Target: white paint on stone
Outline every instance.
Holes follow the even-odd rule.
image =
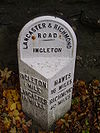
[[[22,61],[24,62],[34,69],[38,72],[43,76],[48,79],[52,78],[52,77],[60,71],[64,66],[70,62],[70,60],[65,58],[57,57],[59,58],[55,57],[57,58],[53,57],[52,58],[46,57],[48,58],[40,57],[37,57],[33,58],[28,58],[30,59],[26,58]]]
[[[47,129],[51,127],[54,122],[62,116],[69,110],[71,105],[72,91],[73,86],[74,70],[75,66],[76,50],[76,37],[71,27],[63,20],[57,17],[49,16],[43,16],[34,19],[27,23],[23,28],[20,33],[18,41],[18,57],[19,65],[20,79],[21,93],[23,110],[32,118],[38,122],[44,129]]]

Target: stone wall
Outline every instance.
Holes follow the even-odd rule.
[[[0,1],[0,68],[3,69],[4,67],[8,67],[13,70],[16,71],[18,70],[17,57],[17,39],[20,31],[23,26],[29,21],[35,17],[41,15],[54,15],[60,17],[66,21],[71,25],[75,32],[77,36],[78,41],[77,52],[76,66],[75,73],[75,79],[80,79],[84,80],[89,81],[94,78],[100,79],[100,27],[100,0],[18,0],[2,0],[4,1]]]

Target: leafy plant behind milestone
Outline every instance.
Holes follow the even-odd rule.
[[[43,131],[41,130],[43,129],[38,130],[38,133],[99,133],[100,131],[100,81],[98,80],[94,80],[87,84],[84,81],[80,80],[76,80],[74,83],[73,95],[72,102],[72,106],[69,112],[66,113],[62,118],[55,122],[54,126],[54,130],[49,132]],[[35,133],[35,130],[33,129],[32,128],[32,120],[28,118],[27,117],[22,110],[20,95],[20,91],[18,74],[16,74],[13,72],[8,70],[8,68],[6,68],[3,70],[0,69],[0,133],[28,133],[30,132]],[[32,130],[30,130],[30,126],[31,128]]]

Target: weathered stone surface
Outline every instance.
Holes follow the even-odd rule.
[[[49,129],[53,124],[53,123],[66,113],[70,108],[71,106],[72,91],[73,87],[74,71],[76,55],[76,46],[77,44],[76,37],[71,27],[64,21],[63,20],[56,17],[48,16],[42,16],[44,17],[39,17],[32,20],[24,26],[20,33],[18,41],[18,57],[19,63],[20,83],[21,91],[22,103],[23,111],[29,115],[34,120],[35,120],[45,129]]]

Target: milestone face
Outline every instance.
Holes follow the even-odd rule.
[[[51,16],[43,16],[32,20],[25,25],[22,30],[19,37],[18,45],[19,61],[20,85],[21,89],[22,107],[24,111],[25,112],[34,120],[45,129],[46,129],[50,128],[55,121],[61,117],[70,109],[71,105],[71,101],[73,85],[74,71],[75,62],[76,50],[76,38],[74,33],[71,27],[64,21],[62,19]]]
[[[57,20],[50,20],[50,18],[36,22],[32,23],[32,21],[31,21],[29,26],[26,26],[26,29],[24,29],[24,34],[22,34],[21,43],[20,47],[21,53],[24,53],[21,56],[25,58],[37,56],[35,57],[45,57],[43,56],[50,57],[54,57],[52,56],[61,57],[72,57],[73,55],[72,50],[74,46],[73,43],[73,39],[71,34],[69,30],[65,25],[61,23],[56,21]]]

